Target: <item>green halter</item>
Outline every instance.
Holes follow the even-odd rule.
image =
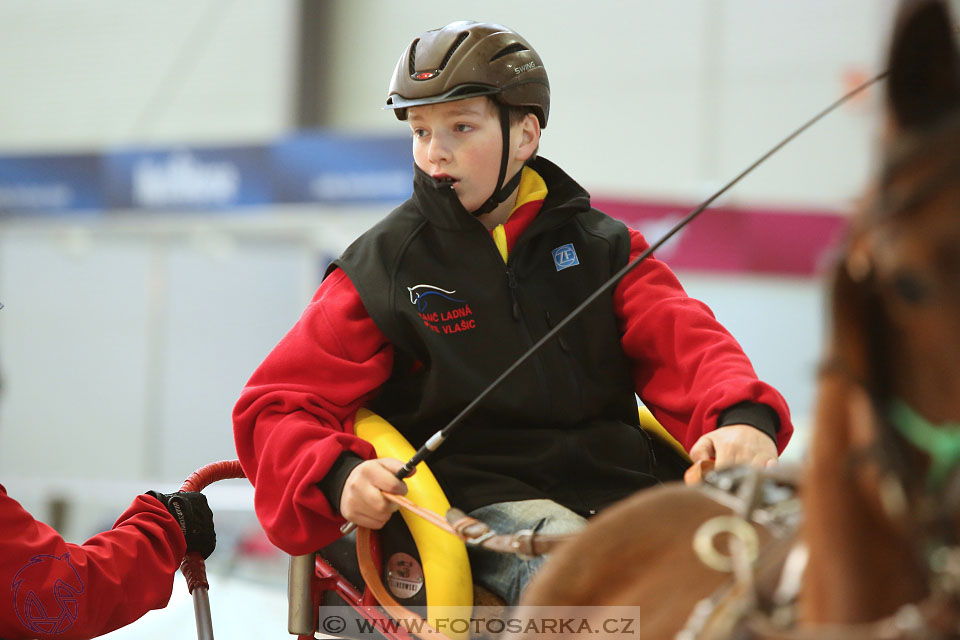
[[[888,411],[888,416],[892,424],[902,436],[914,446],[928,455],[931,461],[928,477],[928,488],[935,491],[941,488],[954,467],[960,464],[960,422],[948,422],[937,425],[932,424],[916,412],[904,401],[897,399],[892,402]]]

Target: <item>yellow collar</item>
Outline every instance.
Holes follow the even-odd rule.
[[[548,191],[545,181],[537,172],[528,166],[523,166],[521,176],[516,203],[510,213],[510,216],[520,207],[530,202],[545,199]],[[494,241],[505,263],[508,257],[508,249],[504,224],[496,226],[491,232]]]

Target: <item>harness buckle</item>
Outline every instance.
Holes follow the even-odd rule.
[[[510,541],[510,547],[515,555],[519,558],[526,561],[535,559],[537,556],[533,554],[534,549],[533,546],[536,534],[534,530],[530,529],[522,529],[515,533]],[[523,549],[527,550],[531,553],[526,553],[520,550]]]
[[[475,537],[464,537],[464,540],[467,545],[474,546],[480,546],[486,541],[492,538],[496,535],[493,531],[489,529],[482,534]]]

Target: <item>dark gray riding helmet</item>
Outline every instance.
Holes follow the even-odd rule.
[[[394,109],[398,119],[405,120],[407,107],[454,101],[488,94],[503,105],[530,107],[538,118],[541,128],[545,128],[548,120],[550,97],[548,78],[540,57],[524,38],[507,27],[498,24],[467,21],[458,21],[436,30],[429,31],[415,38],[400,58],[392,77],[386,107]]]
[[[472,215],[477,216],[490,212],[516,189],[521,177],[520,170],[507,182],[509,119],[507,106],[528,107],[536,114],[541,128],[546,128],[549,112],[549,82],[540,57],[527,41],[510,29],[499,24],[458,21],[436,30],[429,31],[414,39],[399,59],[391,80],[386,107],[394,109],[398,120],[406,120],[408,107],[447,102],[488,95],[499,104],[499,118],[503,141],[499,174],[496,187],[491,195]]]

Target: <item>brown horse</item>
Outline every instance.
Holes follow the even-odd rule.
[[[960,385],[960,62],[945,5],[935,0],[906,2],[894,31],[887,87],[890,118],[881,175],[853,222],[845,253],[833,273],[830,341],[820,376],[814,434],[801,485],[803,524],[794,536],[778,537],[777,530],[750,520],[758,493],[730,506],[714,500],[704,489],[676,485],[642,492],[601,514],[576,538],[556,552],[526,591],[520,612],[531,619],[557,617],[562,611],[589,618],[595,634],[617,605],[634,607],[631,638],[960,638]],[[733,572],[708,567],[716,558],[732,560]]]

